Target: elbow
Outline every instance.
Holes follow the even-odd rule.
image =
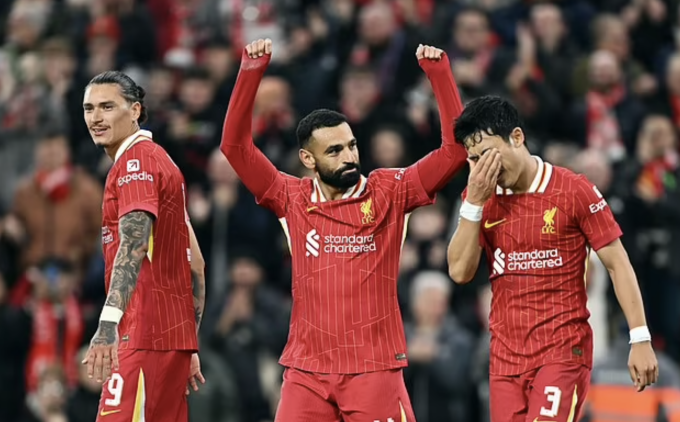
[[[451,279],[457,284],[461,285],[469,283],[474,277],[476,271],[470,271],[469,269],[459,265],[453,263],[449,265],[448,273]]]

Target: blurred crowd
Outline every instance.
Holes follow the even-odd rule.
[[[254,142],[283,171],[302,176],[294,133],[298,119],[317,107],[333,108],[346,114],[359,141],[364,175],[378,167],[402,167],[415,161],[441,143],[436,103],[414,56],[418,43],[436,45],[447,52],[464,101],[488,93],[512,98],[524,118],[531,151],[588,176],[607,198],[625,233],[623,239],[638,274],[661,367],[661,383],[644,394],[632,394],[627,367],[627,328],[613,294],[607,272],[593,254],[587,280],[597,362],[584,421],[680,420],[680,199],[678,149],[680,122],[680,10],[678,0],[341,0],[1,0],[0,5],[0,413],[0,422],[93,422],[101,386],[84,377],[79,361],[95,328],[104,297],[100,229],[102,186],[111,161],[92,144],[82,118],[82,91],[90,78],[106,69],[124,70],[146,89],[150,120],[146,126],[180,166],[189,187],[188,209],[207,263],[207,310],[200,336],[202,365],[208,383],[190,399],[191,422],[263,422],[273,420],[282,372],[276,361],[286,341],[290,306],[290,256],[276,216],[257,206],[219,150],[222,122],[237,74],[242,46],[250,40],[268,37],[274,40],[273,62],[258,91],[253,119]],[[436,204],[413,214],[401,261],[400,300],[406,328],[410,366],[404,373],[419,422],[488,421],[488,273],[482,269],[471,284],[455,287],[446,274],[445,249],[455,225],[466,174],[461,174],[441,193]]]

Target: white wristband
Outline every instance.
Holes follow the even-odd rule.
[[[651,334],[647,326],[640,326],[630,330],[630,340],[629,344],[632,344],[644,342],[651,341]]]
[[[101,313],[99,321],[115,322],[114,323],[118,324],[122,318],[124,313],[120,309],[110,306],[104,306]]]
[[[467,220],[474,222],[478,222],[482,220],[483,206],[474,205],[465,200],[461,206],[459,212],[460,217],[464,218]]]

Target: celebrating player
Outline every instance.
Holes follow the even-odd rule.
[[[108,422],[127,421],[188,421],[186,396],[190,387],[197,391],[197,381],[204,382],[197,353],[197,332],[203,314],[205,294],[204,265],[202,256],[186,213],[184,180],[180,171],[163,149],[152,141],[152,133],[140,129],[139,124],[145,122],[144,90],[125,74],[113,71],[95,76],[86,88],[83,105],[85,121],[96,145],[101,146],[114,162],[105,184],[102,233],[107,296],[98,327],[84,361],[89,376],[100,382],[106,381],[101,396],[98,418]]]
[[[492,301],[490,317],[491,346],[490,381],[491,422],[571,422],[577,419],[588,389],[592,364],[592,331],[589,325],[585,280],[586,264],[591,247],[595,251],[610,273],[618,299],[629,325],[631,349],[629,364],[631,377],[639,392],[657,380],[658,370],[636,277],[626,252],[619,239],[622,233],[601,193],[583,176],[550,164],[529,153],[518,112],[510,103],[498,97],[481,97],[470,102],[456,122],[455,138],[467,148],[471,170],[461,209],[459,225],[449,245],[448,256],[450,276],[459,283],[469,282],[476,272],[482,251],[486,251],[491,273]]]
[[[361,175],[356,141],[344,115],[328,110],[316,110],[300,121],[297,130],[301,163],[316,173],[316,178],[299,179],[279,172],[252,142],[251,125],[254,99],[272,52],[271,40],[259,40],[245,47],[240,71],[224,124],[221,149],[243,182],[261,204],[277,214],[287,237],[293,260],[293,305],[288,342],[279,363],[286,367],[276,421],[350,422],[415,420],[403,380],[402,368],[407,365],[406,346],[397,296],[397,277],[401,247],[409,213],[434,201],[435,195],[465,163],[465,150],[453,140],[453,122],[462,107],[446,55],[434,47],[420,46],[415,54],[430,80],[439,106],[443,136],[443,146],[408,168],[376,170],[367,177]]]

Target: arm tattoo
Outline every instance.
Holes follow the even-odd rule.
[[[105,304],[119,309],[124,312],[129,304],[136,285],[144,257],[148,250],[148,244],[153,224],[153,219],[151,215],[143,211],[137,211],[124,215],[119,222],[120,245],[114,261],[109,292]]]
[[[195,315],[197,332],[199,328],[202,320],[204,311],[205,299],[205,275],[199,272],[192,269],[191,274]]]

